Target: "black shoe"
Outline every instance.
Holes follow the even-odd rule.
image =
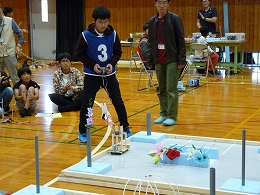
[[[61,112],[69,112],[71,110],[66,106],[58,106],[58,111]]]
[[[20,113],[21,117],[25,117],[27,112],[27,110],[28,109],[24,108],[20,111],[19,115]]]
[[[25,109],[27,110],[25,114],[25,116],[32,116],[30,109]]]

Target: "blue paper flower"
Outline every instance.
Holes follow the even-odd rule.
[[[203,163],[203,158],[201,153],[195,153],[194,156],[194,161],[198,163]]]
[[[202,156],[202,161],[206,162],[209,161],[209,155],[205,153],[203,153]]]

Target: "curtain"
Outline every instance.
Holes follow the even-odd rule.
[[[70,53],[72,57],[72,61],[76,61],[74,56],[75,52],[75,48],[77,43],[78,38],[80,34],[84,29],[84,22],[84,0],[56,0],[56,21],[57,25],[56,44],[56,57],[61,52],[66,52]]]

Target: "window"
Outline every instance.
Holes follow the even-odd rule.
[[[48,22],[48,0],[41,0],[41,8],[42,22]]]

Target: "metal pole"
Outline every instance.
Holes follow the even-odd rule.
[[[147,135],[151,135],[151,113],[147,113]]]
[[[12,121],[14,121],[14,104],[12,104]]]
[[[215,168],[210,168],[210,195],[215,195]]]
[[[92,167],[92,161],[91,146],[91,130],[90,129],[86,129],[87,137],[87,159],[88,167]]]
[[[38,145],[38,136],[35,136],[35,155],[36,171],[36,193],[40,193],[40,181],[39,177],[40,179],[39,174],[39,160]]]
[[[228,10],[228,2],[223,2],[223,6],[224,20],[224,33],[229,33],[229,25]],[[225,46],[226,60],[226,62],[230,62],[230,50],[229,46]]]
[[[242,130],[242,186],[245,186],[245,146],[246,132],[245,130]]]

